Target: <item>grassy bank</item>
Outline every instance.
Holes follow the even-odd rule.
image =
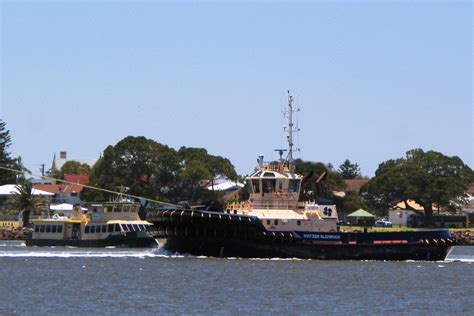
[[[415,228],[408,227],[404,226],[400,227],[369,227],[368,230],[370,232],[390,232],[403,231],[414,230]],[[352,231],[356,230],[360,231],[364,231],[364,227],[360,226],[341,226],[341,231]],[[450,231],[455,232],[461,232],[468,231],[472,233],[474,233],[474,228],[469,228],[455,229],[451,228]]]

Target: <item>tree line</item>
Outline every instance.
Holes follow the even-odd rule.
[[[424,208],[427,217],[432,217],[434,206],[448,210],[457,210],[465,200],[465,192],[470,183],[474,183],[474,171],[457,156],[448,157],[439,152],[414,149],[407,152],[405,157],[384,161],[378,167],[374,176],[361,188],[360,192],[349,192],[344,197],[334,196],[334,191],[345,191],[345,180],[356,179],[363,179],[358,165],[347,159],[335,170],[333,165],[296,159],[296,172],[304,176],[301,195],[302,200],[314,200],[320,198],[333,199],[336,203],[341,214],[363,208],[381,215],[400,201],[413,200]],[[208,201],[223,201],[222,192],[215,192],[202,186],[202,180],[207,180],[211,182],[219,176],[225,176],[236,181],[243,181],[228,158],[209,154],[206,149],[182,147],[177,150],[144,137],[127,136],[115,145],[106,147],[103,154],[93,167],[70,160],[57,172],[52,175],[61,179],[65,173],[90,174],[90,185],[113,191],[124,190],[130,194],[161,201],[173,203],[183,200],[198,204]],[[19,158],[12,159],[8,149],[11,144],[11,138],[4,122],[0,119],[0,165],[25,170]],[[84,200],[91,201],[102,201],[112,199],[111,195],[103,192],[85,188],[81,193]],[[18,180],[15,174],[4,170],[0,170],[0,184],[14,183]],[[246,198],[244,193],[240,198]]]

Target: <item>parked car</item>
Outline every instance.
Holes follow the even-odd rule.
[[[384,219],[380,219],[375,222],[375,227],[392,227],[392,222]]]

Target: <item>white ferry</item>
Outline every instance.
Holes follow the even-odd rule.
[[[155,239],[151,238],[147,232],[147,228],[152,224],[139,218],[138,211],[141,204],[132,202],[107,202],[88,205],[88,212],[85,214],[80,205],[75,205],[69,217],[55,215],[51,218],[33,220],[34,229],[31,235],[26,241],[26,246],[66,246],[89,247],[122,246],[135,247],[149,247],[157,245]]]

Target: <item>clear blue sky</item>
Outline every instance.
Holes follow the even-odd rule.
[[[104,148],[129,135],[142,135],[173,147],[205,147],[212,154],[228,157],[242,175],[254,169],[257,154],[264,154],[268,160],[276,157],[272,150],[283,145],[281,108],[286,102],[286,90],[291,89],[301,110],[299,118],[301,158],[338,165],[347,158],[361,166],[364,175],[372,175],[381,161],[402,156],[411,148],[433,149],[448,155],[457,155],[473,167],[472,39],[472,6],[470,1],[310,1],[283,2],[263,1],[165,1],[118,2],[104,1],[1,1],[1,94],[0,115],[13,136],[12,155],[21,155],[27,167],[36,172],[42,162],[50,165],[54,153],[66,149],[70,158],[96,159]]]

